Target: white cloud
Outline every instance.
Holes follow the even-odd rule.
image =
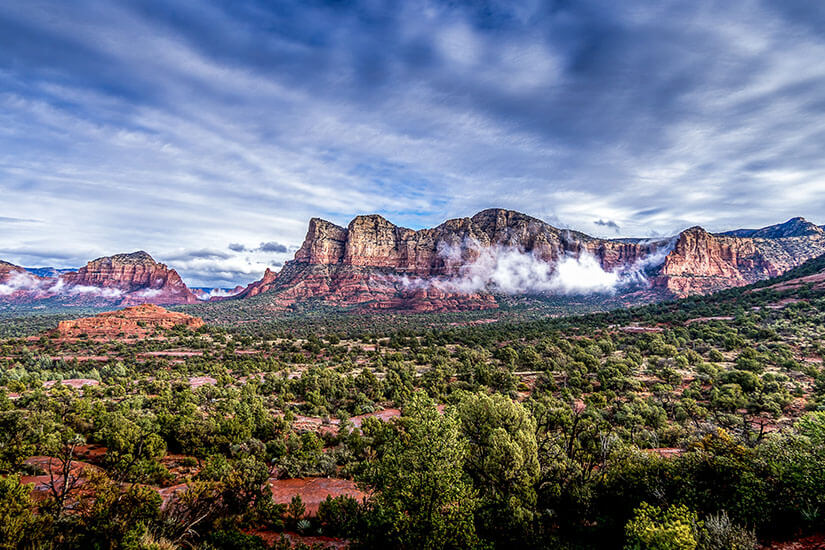
[[[16,63],[0,63],[0,219],[39,220],[43,223],[4,223],[0,245],[6,249],[72,250],[71,259],[55,258],[56,267],[75,267],[87,258],[140,248],[170,259],[180,250],[225,250],[228,243],[301,243],[309,217],[321,216],[343,225],[355,214],[378,212],[405,226],[430,226],[492,206],[511,208],[600,236],[617,236],[612,228],[594,224],[592,220],[613,220],[627,236],[669,235],[696,223],[713,230],[763,226],[798,215],[825,223],[824,65],[810,61],[825,58],[825,42],[815,24],[779,14],[780,4],[693,3],[687,6],[626,2],[595,8],[586,0],[549,10],[503,2],[482,13],[462,4],[413,1],[383,12],[379,3],[332,10],[308,2],[250,16],[243,7],[225,13],[219,5],[196,1],[177,5],[186,26],[123,4],[80,2],[0,3],[0,45]],[[254,256],[200,263],[170,262],[190,285],[225,285],[260,273],[273,259]],[[30,258],[13,253],[1,257],[18,264]],[[514,263],[514,280],[531,265]]]
[[[470,293],[485,291],[507,294],[576,294],[613,293],[624,287],[647,284],[646,270],[662,264],[675,243],[675,238],[668,241],[661,241],[653,253],[641,258],[629,266],[624,266],[612,271],[604,270],[596,257],[585,251],[577,255],[570,253],[565,254],[554,263],[547,262],[532,252],[526,252],[513,247],[498,246],[482,247],[474,240],[467,240],[460,245],[448,245],[440,243],[439,254],[444,260],[448,276],[429,278],[401,278],[400,283],[402,287],[410,289],[432,286],[449,292]]]

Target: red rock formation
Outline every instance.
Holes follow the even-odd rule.
[[[0,302],[13,303],[27,303],[50,295],[48,290],[50,286],[48,279],[29,273],[26,269],[4,261],[0,261]]]
[[[71,292],[76,302],[104,302],[131,305],[144,303],[165,304],[189,304],[198,302],[197,297],[185,285],[176,271],[163,264],[158,263],[146,252],[140,251],[129,254],[120,254],[89,261],[87,265],[77,271],[61,275],[60,280]]]
[[[553,266],[565,255],[591,254],[605,271],[642,271],[653,280],[653,292],[672,297],[711,292],[777,275],[825,251],[825,230],[798,218],[760,230],[738,230],[755,236],[712,235],[700,228],[692,228],[680,234],[675,242],[626,239],[604,240],[573,231],[561,230],[521,213],[491,208],[472,217],[450,220],[435,228],[416,231],[396,226],[379,215],[357,216],[346,229],[316,218],[311,220],[305,241],[292,260],[277,274],[267,269],[263,279],[249,285],[238,297],[244,297],[267,293],[271,306],[281,309],[301,301],[316,300],[329,305],[375,309],[405,309],[419,311],[478,309],[496,307],[495,299],[487,292],[463,293],[448,285],[429,285],[427,281],[448,281],[458,276],[483,253],[491,248],[522,251]]]
[[[357,216],[346,229],[316,218],[311,220],[305,241],[292,260],[277,275],[268,269],[263,279],[248,286],[238,297],[247,297],[269,292],[270,303],[278,308],[313,299],[329,305],[359,307],[373,309],[399,309],[419,311],[472,310],[498,307],[490,292],[460,292],[447,285],[429,285],[428,280],[449,280],[459,275],[464,267],[476,260],[483,251],[491,247],[512,248],[532,255],[552,265],[565,253],[578,255],[586,251],[601,259],[603,269],[611,270],[634,263],[657,249],[661,245],[628,241],[602,241],[577,232],[560,230],[534,218],[516,212],[497,209],[484,211],[470,218],[450,220],[435,228],[416,231],[396,226],[379,215]]]
[[[93,338],[113,338],[135,336],[146,336],[154,333],[160,329],[168,329],[178,326],[184,326],[193,330],[205,325],[202,319],[181,313],[168,311],[161,307],[151,304],[145,304],[116,311],[103,313],[96,316],[60,322],[57,330],[61,337],[71,338],[86,335]]]
[[[679,297],[695,294],[705,294],[732,287],[742,286],[778,275],[811,259],[825,253],[825,233],[820,231],[800,236],[766,238],[744,237],[710,234],[698,226],[681,232],[674,248],[666,258],[654,283],[656,287],[662,288]]]

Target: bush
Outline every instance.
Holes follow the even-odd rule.
[[[717,515],[707,516],[704,521],[705,528],[700,538],[699,549],[704,550],[754,550],[757,546],[757,540],[754,532],[736,524],[732,523],[726,512],[722,511]]]
[[[352,537],[356,530],[358,521],[360,514],[360,508],[358,502],[353,498],[347,495],[343,495],[338,497],[333,498],[329,496],[322,502],[319,505],[317,516],[323,527],[324,534],[333,536]]]
[[[696,550],[698,546],[698,540],[702,535],[703,528],[697,517],[696,513],[683,506],[673,506],[664,510],[644,502],[634,512],[634,517],[627,523],[625,530],[627,539],[625,550]]]

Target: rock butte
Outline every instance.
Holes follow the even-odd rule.
[[[78,337],[84,334],[93,338],[98,337],[115,338],[133,336],[146,336],[155,332],[159,329],[170,329],[181,325],[193,330],[205,325],[202,319],[178,312],[170,312],[159,306],[151,304],[144,304],[117,311],[102,313],[96,316],[59,322],[57,330],[60,335],[67,338]]]
[[[40,277],[28,272],[23,268],[4,262],[0,262],[0,285],[12,283],[16,276],[19,281],[12,292],[0,293],[0,301],[19,303],[29,303],[42,300],[48,300],[56,305],[135,305],[144,303],[165,304],[191,304],[199,302],[198,298],[184,283],[176,271],[156,261],[146,252],[139,251],[133,253],[102,257],[91,261],[78,270],[60,274],[59,277]]]
[[[103,290],[110,290],[114,294],[121,294],[120,305],[133,305],[143,303],[166,304],[190,304],[199,302],[197,296],[185,285],[176,271],[156,261],[146,252],[139,251],[134,253],[117,255],[95,259],[76,272],[66,273],[59,278],[68,286],[92,287]]]
[[[236,299],[267,293],[272,308],[279,309],[314,298],[327,305],[354,306],[364,309],[403,309],[419,311],[471,310],[497,307],[495,299],[489,292],[464,293],[448,291],[433,285],[405,286],[404,279],[455,278],[463,267],[474,261],[486,247],[504,247],[520,250],[553,265],[565,255],[591,254],[605,271],[613,271],[642,261],[666,247],[672,247],[662,261],[649,268],[650,290],[665,298],[709,293],[734,286],[741,286],[779,274],[825,252],[825,230],[800,218],[758,230],[741,230],[725,234],[712,234],[699,227],[690,228],[673,239],[598,239],[578,232],[558,229],[540,220],[514,211],[490,208],[471,217],[450,220],[432,229],[413,230],[397,226],[378,215],[357,216],[344,228],[318,218],[311,219],[305,240],[293,259],[277,273],[267,269],[262,279],[249,285]],[[460,259],[445,254],[444,249],[460,250]]]

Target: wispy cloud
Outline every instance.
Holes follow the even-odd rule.
[[[0,245],[9,261],[30,263],[22,251],[44,251],[41,257],[62,266],[118,250],[145,249],[173,264],[192,284],[226,286],[228,277],[245,277],[301,242],[309,216],[322,216],[344,225],[355,214],[377,212],[403,225],[422,228],[493,205],[517,209],[560,225],[604,236],[668,234],[699,223],[712,230],[762,226],[798,215],[825,223],[825,65],[817,61],[825,57],[825,5],[804,1],[686,2],[460,3],[423,0],[400,3],[235,2],[223,5],[197,0],[102,3],[85,0],[69,3],[48,1],[0,3],[0,189],[4,204]],[[256,252],[262,242],[278,244],[277,250]],[[228,256],[195,257],[197,251],[217,251]],[[44,254],[61,250],[66,258]]]

